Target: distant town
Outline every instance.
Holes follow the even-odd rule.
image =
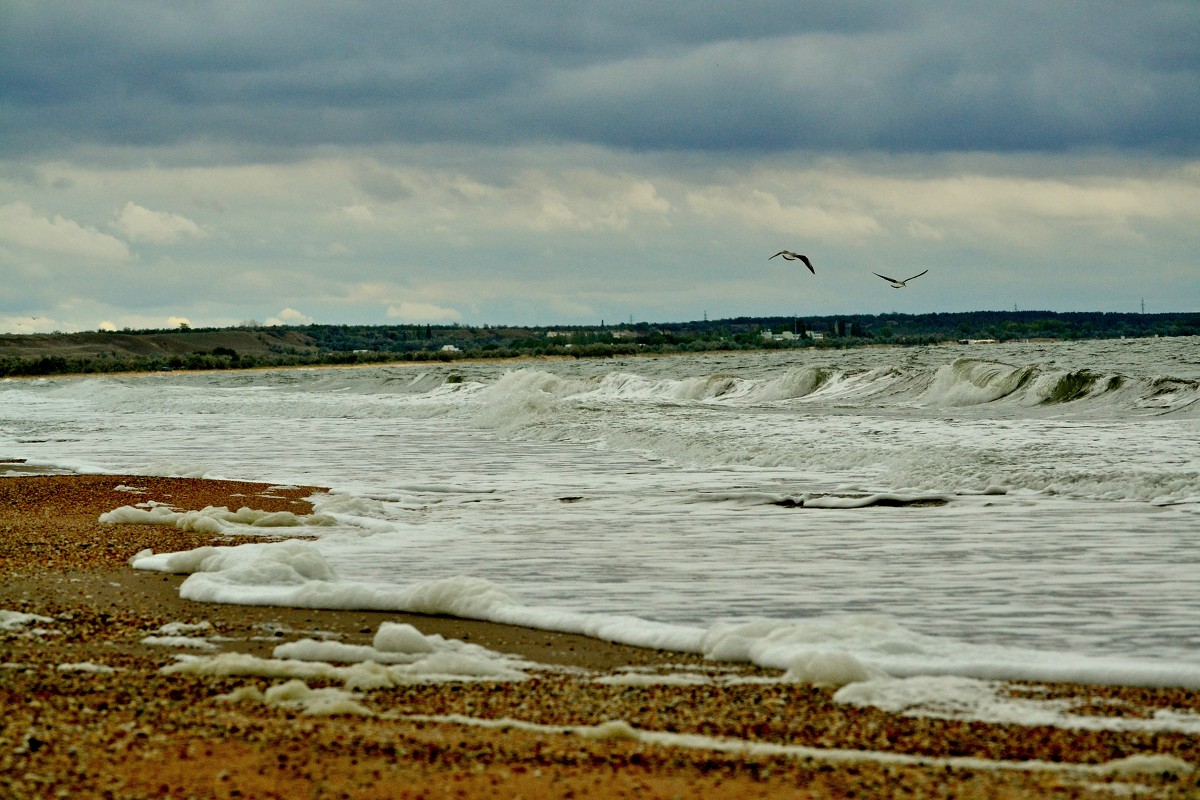
[[[846,348],[873,345],[914,346],[1039,340],[1043,341],[1200,335],[1200,313],[1138,313],[1015,311],[741,318],[671,323],[633,323],[532,327],[451,324],[262,326],[252,321],[229,328],[195,328],[0,335],[0,376],[33,376],[144,371],[238,369],[290,366],[537,357],[605,358],[652,354],[784,348]]]

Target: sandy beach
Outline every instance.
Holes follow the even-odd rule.
[[[208,605],[179,598],[180,576],[132,570],[128,560],[143,549],[165,552],[236,544],[241,540],[156,525],[102,524],[98,516],[119,506],[155,502],[190,511],[212,506],[307,513],[314,487],[276,487],[253,483],[135,476],[33,475],[14,470],[0,481],[0,797],[11,798],[287,798],[594,797],[686,798],[965,797],[1200,797],[1200,736],[1159,729],[1097,730],[921,718],[833,702],[834,689],[780,681],[777,673],[589,639],[461,619],[389,613]],[[310,635],[348,644],[368,644],[381,624],[399,622],[527,661],[524,680],[424,682],[353,691],[354,703],[326,709],[279,702],[287,680],[250,675],[205,675],[163,670],[179,662],[180,646],[162,642],[172,623],[201,631],[216,650],[271,659],[275,646]],[[1136,719],[1200,713],[1197,692],[1167,688],[1013,684],[1012,694],[1071,702],[1075,714]],[[314,680],[289,687],[293,695],[342,685]]]

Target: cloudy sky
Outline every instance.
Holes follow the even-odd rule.
[[[1042,309],[1046,310],[1200,311],[1200,2],[1106,1],[711,0],[705,3],[365,0],[349,2],[0,0],[0,331],[27,332],[266,323],[588,324],[772,315]],[[770,255],[785,247],[811,256],[817,275]],[[900,277],[930,271],[903,291],[891,288],[871,272]]]

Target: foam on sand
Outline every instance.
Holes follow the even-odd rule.
[[[61,672],[79,672],[101,674],[111,674],[117,672],[119,669],[110,666],[88,661],[86,662],[75,662],[58,664],[56,669]]]
[[[35,614],[0,609],[0,630],[5,631],[17,631],[35,623],[48,623],[56,621],[52,618]]]
[[[226,507],[209,506],[197,511],[178,511],[168,506],[157,504],[142,504],[145,506],[123,506],[100,515],[99,522],[106,524],[142,524],[172,526],[181,530],[218,535],[229,535],[270,532],[274,533],[273,529],[337,525],[336,520],[331,516],[323,514],[300,515],[287,511],[269,512],[243,507],[233,511]]]
[[[1099,714],[1095,708],[1080,708],[1079,701],[1014,695],[1010,684],[953,676],[920,676],[903,679],[883,678],[845,685],[834,696],[835,702],[862,707],[870,706],[907,716],[978,721],[995,724],[1013,724],[1027,726],[1050,726],[1072,730],[1115,731],[1179,732],[1191,735],[1200,734],[1200,714],[1157,709],[1149,718],[1123,714],[1120,707],[1111,708],[1112,714]]]
[[[437,635],[424,635],[411,625],[385,622],[380,625],[371,646],[305,639],[281,644],[274,649],[271,659],[240,653],[226,653],[203,657],[180,655],[177,662],[161,669],[162,674],[247,675],[272,678],[337,681],[352,689],[381,688],[418,683],[457,681],[493,681],[508,682],[526,680],[528,663],[458,640],[449,640]]]
[[[271,687],[264,692],[253,686],[242,687],[228,694],[216,696],[218,701],[235,703],[250,702],[275,707],[298,710],[305,715],[322,716],[347,715],[362,716],[375,716],[373,712],[360,702],[360,694],[334,688],[323,688],[313,689],[301,680],[295,679],[283,684]]]

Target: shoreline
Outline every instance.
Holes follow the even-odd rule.
[[[657,352],[639,352],[610,356],[536,355],[507,356],[498,358],[474,357],[417,360],[409,359],[383,360],[358,363],[328,363],[273,365],[203,369],[130,370],[110,372],[69,372],[40,375],[18,375],[0,376],[0,380],[36,380],[117,377],[139,377],[161,375],[232,374],[243,372],[343,369],[349,370],[388,367],[409,367],[452,366],[456,364],[532,364],[550,362],[585,360],[610,361],[621,359],[642,359],[713,355],[754,352],[777,352],[787,350],[900,349],[908,349],[916,347],[965,347],[957,339],[917,344],[893,343],[861,343],[849,347],[815,346],[803,348],[717,349],[698,351],[676,350]],[[1073,341],[1063,339],[1039,341],[1048,344]]]
[[[454,364],[493,364],[550,362],[576,360],[572,355],[541,355],[498,358],[457,358],[444,361],[435,359],[421,361],[398,359],[400,360],[341,364],[337,363],[296,364],[292,365],[268,365],[249,367],[232,367],[225,369],[128,370],[111,372],[69,372],[40,375],[20,375],[0,376],[0,380],[25,380],[76,379],[115,377],[138,377],[166,375],[231,374],[252,372],[298,370],[359,369],[386,367],[407,367],[450,366]],[[689,355],[680,351],[679,353],[657,353],[635,354],[623,357],[638,358],[680,355]]]
[[[777,672],[562,634],[442,616],[203,604],[179,598],[180,576],[132,570],[127,560],[147,547],[164,552],[265,540],[261,537],[220,537],[159,526],[98,523],[99,513],[149,500],[192,511],[209,505],[307,513],[314,487],[281,487],[251,482],[133,476],[20,474],[0,477],[0,705],[6,721],[0,733],[0,795],[14,798],[131,796],[528,797],[843,797],[849,795],[931,797],[1112,797],[1115,791],[1150,797],[1185,797],[1200,792],[1200,736],[1170,731],[1072,729],[921,718],[834,703],[832,689],[782,682]],[[260,674],[164,674],[182,655],[241,654],[269,662],[276,645],[309,636],[363,646],[388,622],[410,624],[423,634],[469,643],[524,660],[525,680],[424,681],[352,690],[358,709],[323,715],[262,701],[287,685],[287,679]],[[1200,715],[1200,693],[1175,689],[1029,684],[1011,691],[1078,702],[1081,714],[1150,720],[1155,714]],[[145,642],[166,625],[205,627],[213,651]],[[347,691],[343,682],[310,677],[306,689]]]

